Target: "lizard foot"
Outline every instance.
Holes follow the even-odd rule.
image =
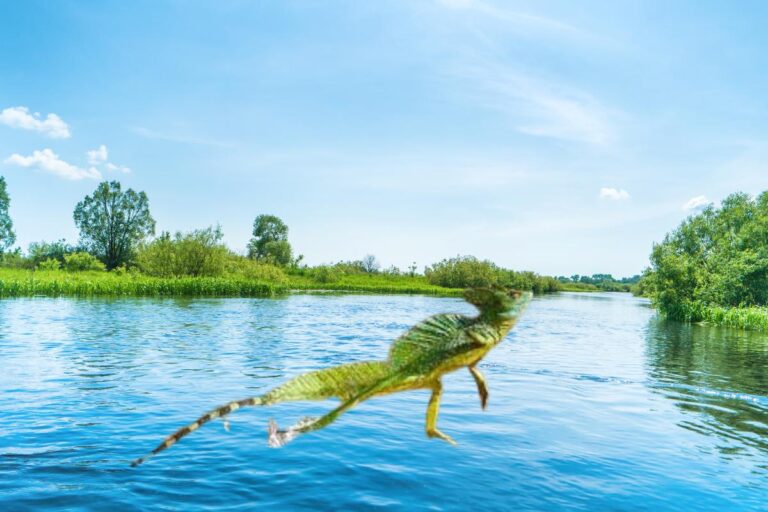
[[[279,448],[287,444],[301,434],[301,429],[316,421],[316,418],[309,417],[305,417],[296,424],[285,430],[279,430],[277,424],[274,420],[270,419],[268,426],[268,445],[272,448]]]
[[[436,429],[433,430],[428,430],[426,435],[430,438],[438,438],[448,442],[452,445],[458,444],[449,436]]]

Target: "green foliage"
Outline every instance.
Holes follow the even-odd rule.
[[[252,260],[244,257],[235,255],[230,253],[228,256],[227,267],[227,276],[240,277],[247,279],[281,284],[285,284],[288,280],[287,276],[280,267],[266,263]]]
[[[472,256],[457,257],[443,260],[425,269],[425,275],[428,281],[435,285],[451,288],[464,288],[485,287],[500,284],[502,271],[493,263],[487,260],[482,261]]]
[[[57,259],[53,258],[49,258],[42,261],[37,265],[37,269],[43,271],[57,271],[61,269],[61,262]]]
[[[254,221],[253,230],[253,237],[249,243],[248,248],[248,257],[277,265],[287,266],[291,264],[293,260],[291,247],[287,240],[288,234],[288,227],[281,219],[273,215],[258,215]]]
[[[450,288],[465,288],[484,287],[496,285],[525,290],[531,290],[537,293],[544,293],[557,291],[562,289],[560,282],[552,277],[539,275],[529,271],[519,272],[501,268],[487,260],[479,260],[472,256],[458,256],[454,258],[443,260],[425,269],[425,275],[428,282],[435,285]]]
[[[556,279],[565,285],[563,289],[574,291],[599,291],[622,292],[628,292],[633,291],[633,286],[637,284],[640,279],[639,275],[617,279],[610,274],[594,274],[590,276],[576,274],[569,277],[559,275]]]
[[[160,237],[150,243],[139,248],[136,257],[136,262],[141,271],[150,276],[163,277],[181,277],[185,276],[202,277],[214,277],[223,275],[226,271],[229,252],[222,242],[223,235],[221,228],[217,226],[192,231],[188,233],[177,232],[173,237],[167,232],[162,233]]]
[[[257,258],[261,261],[274,265],[287,266],[291,264],[293,260],[292,249],[288,241],[284,240],[267,241],[264,245],[264,251],[263,256]]]
[[[11,219],[9,213],[10,198],[7,189],[5,178],[0,175],[0,255],[6,251],[15,243],[16,237]]]
[[[92,255],[86,252],[76,252],[64,255],[64,269],[69,272],[96,271],[105,271],[105,265],[98,259]],[[58,262],[58,260],[51,260]]]
[[[649,295],[662,313],[672,318],[695,321],[721,318],[718,308],[747,308],[768,305],[768,191],[755,199],[743,193],[734,194],[726,198],[718,209],[710,205],[699,214],[689,217],[676,229],[667,235],[662,243],[654,245],[651,257],[651,265],[638,286]]]
[[[22,254],[21,249],[18,247],[11,251],[0,253],[0,266],[7,268],[33,268],[28,259]]]
[[[128,262],[139,244],[149,236],[154,234],[155,222],[149,211],[148,198],[144,192],[136,192],[130,189],[123,192],[119,181],[101,182],[94,193],[78,203],[74,211],[74,221],[80,231],[81,243],[89,252],[99,257],[105,264],[108,271]]]
[[[36,268],[40,262],[50,259],[56,259],[63,265],[66,255],[77,252],[76,248],[67,243],[64,239],[61,239],[53,242],[46,242],[44,241],[31,243],[28,248],[28,258],[33,268]]]

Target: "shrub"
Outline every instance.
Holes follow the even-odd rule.
[[[61,264],[58,259],[53,258],[49,258],[44,260],[37,264],[37,269],[43,271],[55,271],[60,270]]]
[[[502,271],[492,262],[485,260],[481,261],[472,256],[457,256],[457,257],[443,260],[425,269],[425,275],[430,284],[451,288],[464,288],[490,286],[500,283]]]
[[[337,282],[341,279],[342,272],[334,266],[322,265],[311,269],[310,276],[317,281],[324,284]]]
[[[137,254],[136,262],[141,271],[151,276],[164,277],[200,276],[213,277],[223,275],[226,269],[229,252],[221,242],[223,235],[221,228],[217,226],[193,231],[186,233],[177,232],[173,237],[167,231],[150,243],[140,248]]]
[[[90,271],[104,271],[106,267],[104,263],[103,263],[94,256],[86,252],[75,252],[75,253],[64,255],[64,267],[67,272]]]
[[[283,283],[287,282],[287,278],[284,272],[280,267],[270,264],[257,261],[240,256],[230,254],[227,266],[227,274],[242,277],[246,279],[276,283]]]

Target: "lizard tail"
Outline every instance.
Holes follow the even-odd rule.
[[[135,467],[141,464],[151,457],[169,448],[178,442],[184,437],[193,432],[206,423],[210,421],[227,415],[243,407],[252,406],[261,406],[270,403],[262,397],[253,397],[235,401],[233,401],[212,410],[202,416],[192,423],[186,426],[181,428],[169,436],[146,456],[138,458],[131,462],[131,466]]]

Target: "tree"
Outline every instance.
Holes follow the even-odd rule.
[[[101,182],[92,196],[86,196],[74,209],[74,221],[80,232],[81,244],[105,263],[107,269],[111,270],[128,262],[138,244],[154,233],[156,224],[149,211],[148,198],[144,192],[136,192],[130,189],[123,192],[119,181]]]
[[[292,250],[290,245],[287,240],[288,232],[288,227],[281,219],[273,215],[260,215],[255,218],[253,229],[253,237],[249,243],[248,248],[248,257],[254,259],[260,260],[279,265],[289,265],[292,261]]]
[[[374,255],[369,254],[363,257],[362,263],[362,267],[365,273],[375,273],[381,268],[379,263]]]
[[[16,239],[11,218],[8,211],[10,203],[10,199],[6,189],[6,183],[4,177],[0,177],[0,255],[12,246]]]

